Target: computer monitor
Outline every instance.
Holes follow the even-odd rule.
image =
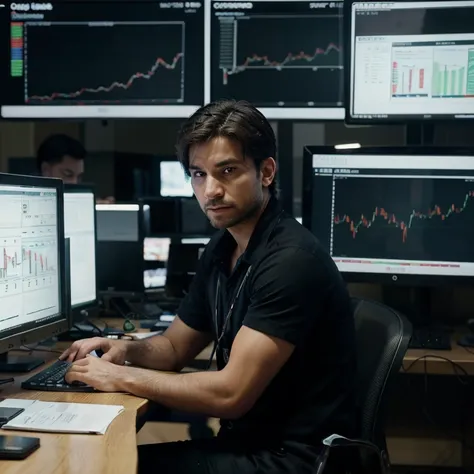
[[[186,175],[180,163],[175,160],[171,161],[163,160],[160,163],[160,196],[165,197],[192,197],[194,194],[190,180]]]
[[[450,148],[404,147],[349,150],[336,150],[332,147],[306,147],[304,153],[303,224],[313,232],[329,252],[347,281],[366,282],[412,286],[431,286],[474,282],[474,151]]]
[[[143,246],[144,232],[143,225],[144,205],[136,203],[124,203],[122,204],[96,204],[97,234],[97,278],[99,291],[109,293],[130,294],[143,293],[143,277],[144,273]]]
[[[181,199],[180,235],[185,236],[205,236],[212,235],[216,230],[211,224],[205,213],[203,212],[197,199],[193,197],[194,198],[185,198]]]
[[[65,247],[63,213],[63,185],[61,180],[3,174],[0,174],[0,239],[2,255],[0,273],[0,371],[28,371],[41,364],[44,360],[8,357],[8,351],[18,346],[31,344],[67,331],[71,325],[70,308],[69,277],[66,271],[67,263]]]
[[[353,0],[345,2],[344,17],[345,46],[346,106],[346,120],[351,123],[404,122],[413,120],[442,119],[474,119],[474,73],[472,67],[474,52],[472,45],[474,34],[474,0],[362,2]]]
[[[187,117],[204,103],[204,2],[174,2],[107,0],[90,1],[82,0],[64,2],[57,0],[50,2],[3,2],[0,11],[0,83],[2,87],[0,94],[1,116],[8,119],[97,118],[109,119],[118,118]]]
[[[169,250],[171,243],[171,238],[161,238],[145,237],[144,242],[144,253],[143,257],[145,262],[145,268],[143,278],[143,280],[145,291],[165,287],[167,271],[166,267],[169,255]]]
[[[168,296],[181,298],[188,292],[191,283],[197,270],[198,262],[206,247],[206,243],[171,243],[169,251],[169,258],[167,267],[166,284],[165,291]]]
[[[145,198],[139,202],[149,206],[149,231],[146,235],[152,237],[181,237],[183,236],[192,237],[211,236],[215,231],[207,217],[202,211],[198,202],[194,196],[190,198]]]
[[[64,196],[64,212],[65,236],[69,238],[70,246],[71,303],[74,321],[81,321],[87,318],[88,313],[87,309],[97,306],[96,254],[96,239],[95,196],[93,187],[82,185],[65,185]]]
[[[344,118],[343,93],[342,31],[341,24],[342,2],[315,2],[304,0],[254,0],[250,2],[211,0],[210,25],[210,100],[227,98],[248,100],[260,109],[268,119],[311,119],[328,120]]]

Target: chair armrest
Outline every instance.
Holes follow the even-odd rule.
[[[366,448],[374,452],[378,457],[381,474],[390,474],[390,465],[387,453],[372,442],[360,439],[352,439],[341,436],[342,435],[333,434],[322,441],[324,448],[320,458],[316,472],[316,474],[322,474],[328,458],[330,449],[337,447],[357,447]]]

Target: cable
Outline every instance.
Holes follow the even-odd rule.
[[[424,360],[424,369],[427,373],[427,359],[435,359],[444,361],[450,363],[453,368],[453,371],[457,378],[459,382],[463,385],[469,385],[472,383],[468,373],[461,365],[455,362],[448,358],[433,354],[426,354],[416,359],[410,363],[408,367],[404,367],[402,363],[402,370],[406,373],[408,373],[414,365],[420,361]],[[464,381],[462,377],[465,377]],[[461,374],[458,372],[460,370]]]
[[[427,367],[428,359],[436,359],[445,361],[450,363],[458,381],[461,385],[466,386],[472,385],[472,382],[467,371],[459,364],[453,361],[448,358],[432,354],[428,354],[418,358],[411,362],[408,368],[402,367],[403,370],[406,374],[419,361],[423,360],[424,365],[423,374],[424,378],[423,383],[424,384],[423,397],[421,401],[423,415],[430,424],[448,438],[455,440],[461,443],[463,447],[467,448],[474,453],[474,446],[473,446],[466,442],[465,436],[460,437],[450,433],[435,420],[430,413],[427,406],[429,398],[428,380],[430,375]],[[465,423],[467,423],[466,417],[464,417],[465,422],[461,431],[464,433],[466,429]],[[459,370],[463,374],[459,375]],[[464,413],[467,410],[463,409]]]
[[[42,344],[38,342],[38,345],[34,347],[30,347],[25,345],[22,345],[19,350],[18,348],[17,350],[25,352],[45,352],[62,354],[64,352],[53,349],[50,349],[38,347]]]

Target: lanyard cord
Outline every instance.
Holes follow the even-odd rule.
[[[233,313],[234,306],[249,275],[252,267],[250,266],[247,271],[239,286],[237,291],[232,301],[223,324],[221,333],[218,336],[218,309],[220,289],[220,276],[218,276],[216,287],[215,303],[214,314],[216,331],[217,339],[214,345],[213,350],[210,357],[207,369],[208,371],[212,365],[212,361],[215,355],[224,336],[229,322]]]

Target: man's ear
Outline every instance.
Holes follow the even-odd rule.
[[[268,188],[272,183],[274,181],[277,170],[277,165],[275,160],[272,156],[262,161],[260,168],[262,184],[264,187]]]

